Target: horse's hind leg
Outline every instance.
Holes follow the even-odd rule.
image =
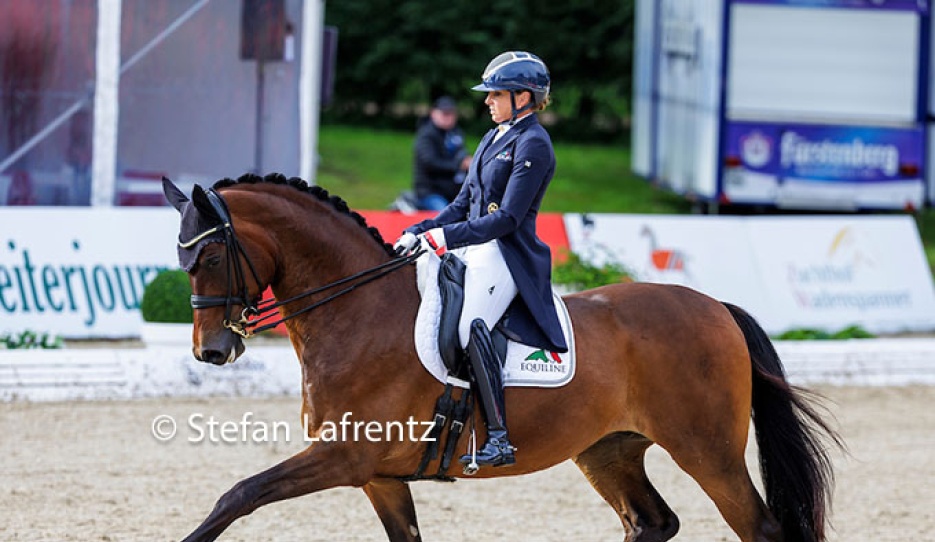
[[[644,466],[644,454],[652,442],[640,435],[632,433],[615,433],[605,437],[577,456],[574,460],[596,490],[614,509],[622,521],[626,534],[625,542],[661,542],[673,538],[679,529],[679,520],[647,478]]]
[[[377,478],[366,484],[363,489],[381,520],[389,538],[390,542],[418,542],[422,540],[418,527],[414,505],[408,484],[398,480],[389,478]]]
[[[692,476],[714,503],[727,523],[743,542],[781,542],[783,539],[780,527],[771,514],[754,486],[744,461],[743,449],[726,450],[720,447],[706,449],[667,449],[671,456],[684,471]]]

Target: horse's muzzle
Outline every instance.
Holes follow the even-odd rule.
[[[217,365],[223,365],[229,362],[233,361],[230,355],[217,350],[202,350],[200,354],[196,352],[194,357],[200,361]]]
[[[246,350],[240,337],[229,331],[221,334],[221,337],[214,340],[204,340],[197,344],[193,348],[193,354],[196,359],[203,362],[218,365],[224,365],[228,363],[233,363]]]

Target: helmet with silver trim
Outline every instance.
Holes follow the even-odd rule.
[[[550,87],[550,75],[544,62],[536,55],[521,51],[512,51],[502,53],[489,62],[484,71],[481,84],[474,86],[471,90],[484,91],[493,91],[497,90],[520,91],[527,90],[532,93],[535,105],[542,104],[549,95]]]

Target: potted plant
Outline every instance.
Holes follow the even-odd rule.
[[[145,288],[140,305],[141,314],[144,322],[141,328],[141,338],[148,344],[159,344],[190,345],[192,340],[193,313],[190,302],[192,292],[188,274],[179,269],[161,271]]]
[[[9,349],[59,349],[63,348],[63,339],[59,336],[44,332],[42,333],[28,330],[17,333],[0,333],[0,350]]]

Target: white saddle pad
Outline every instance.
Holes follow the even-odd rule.
[[[560,387],[571,381],[575,373],[575,348],[572,324],[562,297],[553,292],[553,298],[559,320],[569,349],[567,353],[556,353],[515,342],[509,340],[504,371],[504,385],[514,387]],[[417,285],[422,299],[414,330],[415,342],[418,355],[425,369],[443,384],[447,381],[447,369],[440,355],[438,345],[438,334],[441,310],[438,280],[440,259],[427,254],[417,260]],[[467,388],[467,382],[452,380],[453,384]]]

